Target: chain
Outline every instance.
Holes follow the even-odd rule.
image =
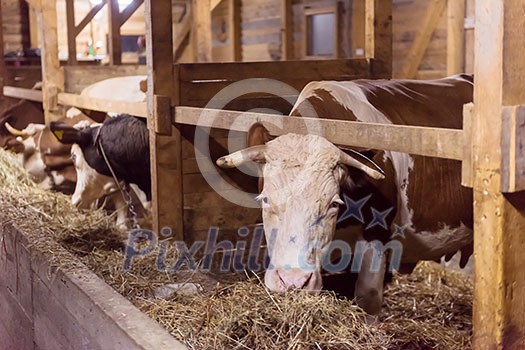
[[[128,212],[131,216],[131,227],[134,229],[140,229],[140,225],[138,224],[137,215],[130,191],[127,184],[124,184],[124,186],[121,186],[120,182],[117,178],[115,173],[106,155],[103,147],[99,139],[99,137],[102,126],[100,126],[95,139],[98,145],[105,162],[108,167],[117,186],[122,195],[123,198],[126,203]]]
[[[125,201],[127,205],[128,212],[131,216],[131,227],[134,229],[140,229],[140,225],[138,224],[137,215],[134,204],[133,203],[133,199],[130,193],[132,189],[127,185],[126,184],[123,188],[122,193]]]

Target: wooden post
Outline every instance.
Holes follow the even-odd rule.
[[[37,17],[36,12],[34,7],[29,3],[29,25],[30,43],[30,47],[35,48],[35,47],[39,47],[39,37],[38,28]]]
[[[231,47],[231,57],[232,61],[241,61],[242,59],[241,31],[241,5],[240,0],[229,0],[228,4],[229,8],[229,35]]]
[[[120,20],[120,16],[118,0],[108,0],[108,11],[109,47],[110,63],[113,65],[120,65],[122,62],[121,41],[120,28],[121,24]]]
[[[35,7],[37,15],[40,37],[42,38],[41,57],[43,88],[43,103],[45,119],[46,123],[56,120],[65,116],[64,107],[58,105],[58,93],[64,91],[64,72],[60,65],[58,47],[57,23],[56,0],[40,1],[34,0],[30,4]]]
[[[421,28],[414,41],[406,58],[405,57],[406,62],[400,74],[400,78],[415,78],[420,64],[422,60],[427,47],[430,42],[432,35],[443,12],[446,4],[446,0],[431,0],[428,5],[427,10],[423,19]],[[450,0],[454,2],[459,0]]]
[[[292,0],[281,0],[281,42],[282,56],[282,60],[289,60],[293,59],[293,21]]]
[[[373,74],[374,78],[391,78],[392,72],[392,0],[366,0],[365,5],[365,58],[374,58]]]
[[[511,106],[525,105],[525,90],[522,85],[525,80],[525,38],[521,29],[525,27],[524,0],[492,0],[488,1],[476,1],[476,30],[475,69],[476,83],[474,93],[476,134],[473,138],[475,177],[474,181],[475,283],[473,319],[474,333],[473,345],[474,349],[525,349],[525,275],[523,268],[525,261],[525,192],[502,194],[501,187],[502,142],[508,135],[504,133],[502,114]]]
[[[66,0],[66,11],[67,31],[68,53],[68,64],[73,65],[77,63],[76,54],[77,54],[76,47],[76,39],[75,16],[75,11],[74,0]]]
[[[194,54],[194,58],[195,62],[212,62],[212,53],[211,10],[211,4],[210,0],[192,0],[192,12],[193,16],[192,29],[192,34]]]
[[[5,84],[6,70],[4,56],[4,43],[3,30],[3,26],[1,25],[2,21],[2,12],[3,14],[2,8],[1,1],[0,4],[0,96],[4,97],[3,96],[3,88]]]
[[[170,104],[179,104],[178,84],[174,81],[179,76],[174,76],[172,26],[172,9],[170,0],[145,0],[146,40],[148,79],[147,99],[148,105],[148,124],[150,141],[153,221],[153,230],[158,233],[165,227],[171,227],[173,237],[177,240],[183,240],[183,235],[182,146],[182,136],[179,128],[172,126],[171,109]]]
[[[465,0],[448,0],[447,3],[447,75],[452,75],[464,72],[465,56],[465,35],[464,37]]]

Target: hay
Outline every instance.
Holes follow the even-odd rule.
[[[384,310],[380,316],[381,324],[380,328],[392,335],[392,347],[398,349],[471,349],[472,321],[472,298],[473,286],[471,280],[461,272],[448,270],[433,262],[421,262],[411,275],[397,275],[385,291]]]
[[[122,271],[123,259],[118,232],[113,225],[114,219],[108,217],[101,211],[79,212],[71,206],[69,197],[38,189],[24,171],[16,165],[12,156],[0,150],[0,212],[4,225],[9,222],[30,235],[31,242],[44,248],[51,237],[79,256],[81,261],[144,312],[164,326],[171,334],[192,349],[226,348],[231,349],[460,349],[471,348],[472,283],[460,273],[446,271],[437,264],[421,263],[412,275],[397,275],[385,292],[384,310],[375,324],[366,324],[364,313],[351,301],[338,298],[330,292],[313,295],[299,291],[282,295],[269,293],[260,282],[257,276],[235,276],[216,280],[200,274],[182,273],[177,274],[156,270],[155,254],[135,261],[130,271]],[[204,284],[206,292],[192,297],[177,296],[167,300],[153,298],[155,289],[170,283],[189,281]],[[69,268],[74,265],[68,257],[55,254],[51,264]]]
[[[72,206],[70,197],[59,193],[55,193],[41,189],[36,185],[26,171],[20,166],[12,153],[0,149],[0,210],[2,222],[2,226],[13,225],[30,237],[31,244],[37,246],[44,251],[50,251],[51,262],[52,267],[75,268],[75,263],[69,260],[69,255],[64,255],[54,251],[54,245],[50,241],[51,236],[56,242],[63,242],[75,238],[83,238],[89,240],[100,240],[116,242],[114,247],[120,245],[118,231],[114,225],[114,219],[105,214],[102,210],[86,212],[80,212]]]
[[[215,284],[208,282],[208,286],[204,288],[207,292],[193,297],[176,296],[168,300],[153,298],[155,288],[174,282],[193,282],[202,283],[203,276],[198,274],[188,277],[188,273],[178,274],[168,274],[155,268],[155,255],[136,260],[129,272],[120,271],[123,259],[122,253],[113,252],[96,251],[82,258],[86,264],[96,271],[118,291],[129,299],[143,311],[162,325],[179,340],[183,342],[191,349],[387,349],[390,342],[388,335],[377,326],[366,324],[364,312],[351,301],[338,299],[333,293],[324,292],[319,295],[314,295],[299,291],[280,295],[269,293],[256,276],[232,283],[219,282]],[[226,280],[231,281],[231,276],[227,276]]]

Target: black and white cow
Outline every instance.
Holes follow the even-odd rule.
[[[110,166],[119,182],[130,184],[136,184],[146,195],[146,200],[151,201],[149,142],[148,130],[145,121],[129,115],[120,115],[113,118],[107,119],[104,123],[82,129],[78,129],[62,123],[52,122],[49,127],[57,139],[63,144],[72,144],[71,154],[77,173],[77,183],[72,199],[73,204],[80,208],[88,208],[98,199],[112,191],[115,187],[115,183]]]

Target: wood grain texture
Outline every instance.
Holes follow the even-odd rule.
[[[424,17],[422,21],[423,25],[417,35],[406,58],[405,64],[400,74],[400,77],[409,79],[414,77],[420,65],[422,59],[430,41],[433,33],[435,29],[446,4],[446,0],[431,0],[428,6]]]
[[[122,61],[121,36],[120,31],[121,24],[120,23],[120,16],[118,0],[108,0],[108,28],[109,56],[111,65],[120,65]]]
[[[472,346],[476,349],[525,349],[525,275],[523,271],[523,253],[525,249],[525,197],[523,192],[508,194],[501,193],[502,138],[508,136],[504,133],[502,113],[506,106],[525,105],[525,95],[522,84],[525,80],[525,60],[515,58],[525,56],[525,47],[522,31],[525,26],[525,16],[523,16],[524,0],[494,0],[490,1],[476,1],[476,29],[475,72],[476,81],[474,93],[476,133],[473,139],[474,145],[475,172],[474,187],[474,228],[475,280],[473,322],[474,337]]]
[[[160,95],[171,100],[170,105],[179,105],[180,95],[178,79],[178,69],[173,67],[172,12],[171,1],[159,1],[147,0],[145,13],[147,30],[146,41],[148,76],[147,100],[148,106],[148,123],[150,142],[151,177],[152,185],[152,208],[153,228],[155,232],[159,232],[164,227],[171,227],[175,239],[182,240],[184,236],[183,198],[182,141],[180,130],[176,126],[171,127],[171,135],[161,135],[155,132],[157,128],[156,121],[160,116],[152,114],[159,111],[154,108],[155,95]]]
[[[452,75],[464,72],[465,62],[465,32],[464,28],[465,20],[464,22],[465,14],[465,0],[448,0],[447,3],[447,75]]]
[[[67,106],[72,106],[84,109],[107,112],[121,113],[141,117],[147,117],[147,107],[145,102],[130,102],[107,100],[81,96],[76,94],[64,93],[58,93],[58,103]]]
[[[383,149],[414,154],[459,160],[463,160],[463,130],[446,129],[410,126],[377,124],[312,118],[292,118],[260,113],[241,112],[183,107],[177,107],[175,117],[175,122],[185,124],[243,131],[248,131],[251,125],[257,122],[262,122],[272,135],[279,135],[291,132],[302,134],[320,134],[335,144],[376,149]],[[281,124],[281,129],[275,126]]]
[[[4,86],[3,91],[4,96],[12,97],[15,98],[24,99],[32,101],[41,102],[43,101],[42,91],[35,90],[31,89],[21,88],[10,86]]]
[[[212,62],[212,47],[211,12],[211,0],[192,0],[192,13],[193,15],[192,30],[191,34],[193,39],[194,61],[197,62]]]
[[[42,63],[43,97],[43,104],[45,115],[45,119],[46,123],[56,120],[64,116],[64,108],[57,104],[58,93],[64,90],[64,73],[60,65],[58,54],[58,44],[57,21],[56,1],[42,1],[39,7],[38,15],[39,29],[40,35],[43,40],[41,50]]]

